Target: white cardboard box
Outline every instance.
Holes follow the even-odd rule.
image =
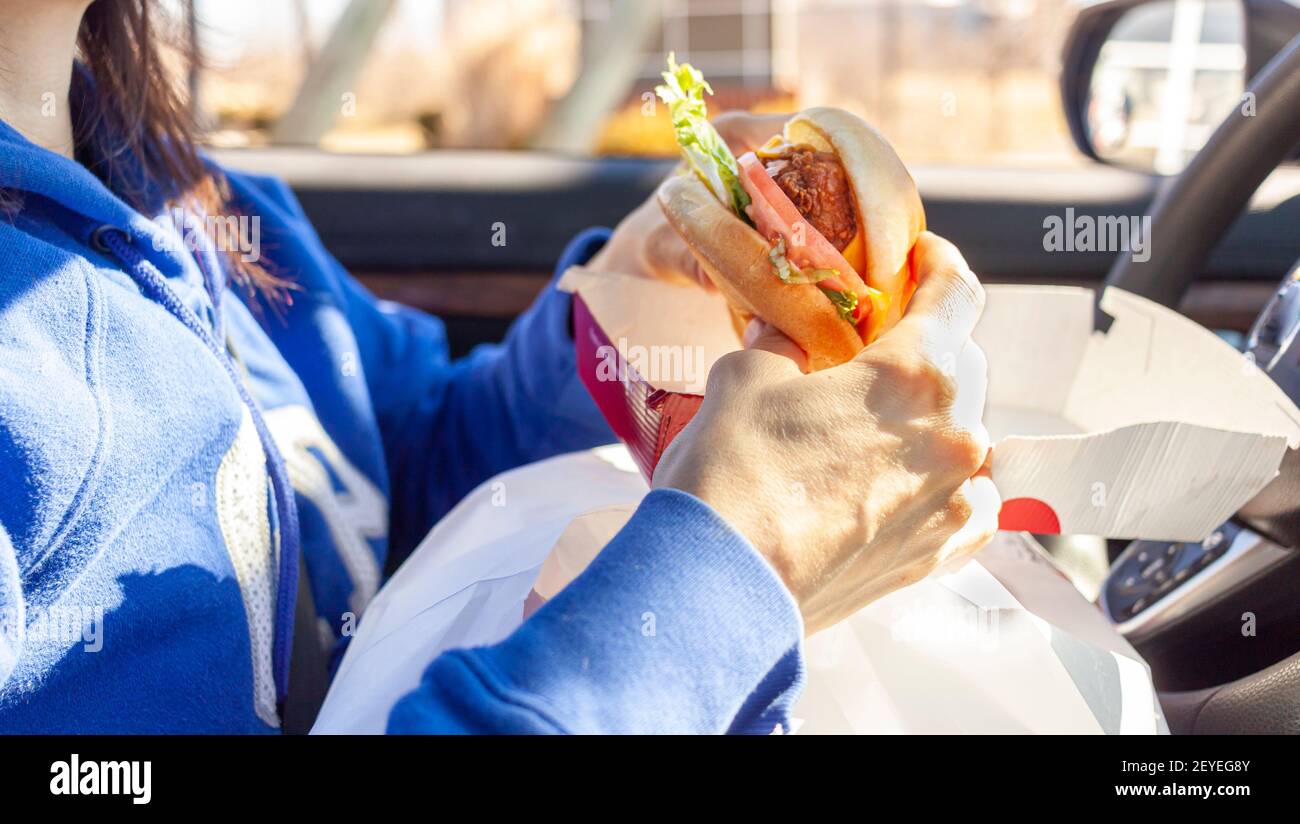
[[[1000,526],[1006,529],[1161,540],[1201,540],[1274,479],[1286,449],[1300,447],[1300,411],[1262,371],[1219,337],[1169,309],[1115,288],[1103,294],[1102,309],[1114,319],[1107,332],[1093,331],[1093,291],[1074,287],[989,286],[986,310],[973,336],[989,357],[989,391],[985,419],[995,442],[991,475],[1004,500]],[[562,278],[561,287],[575,294],[575,326],[580,374],[613,427],[648,477],[668,440],[687,422],[702,394],[706,372],[717,359],[739,347],[720,296],[647,279],[574,267]],[[666,398],[685,403],[664,406]]]

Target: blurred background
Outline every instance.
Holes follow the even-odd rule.
[[[205,65],[191,81],[214,142],[222,146],[315,145],[337,152],[406,153],[435,148],[540,148],[601,155],[672,155],[674,148],[665,110],[650,95],[669,50],[701,69],[715,88],[714,110],[788,111],[819,104],[853,109],[883,130],[908,162],[978,162],[1008,158],[1024,164],[1077,160],[1060,108],[1057,73],[1062,40],[1072,18],[1073,0],[414,0],[191,0],[194,32]]]

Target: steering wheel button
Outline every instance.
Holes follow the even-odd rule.
[[[1140,576],[1145,580],[1149,579],[1158,574],[1165,564],[1164,558],[1158,558],[1142,569]]]

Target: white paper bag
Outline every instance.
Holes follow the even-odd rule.
[[[1136,654],[1025,536],[1004,533],[972,562],[892,594],[805,643],[808,683],[795,712],[795,732],[1155,732],[1163,729],[1148,671]],[[648,490],[625,448],[618,446],[558,457],[503,474],[477,488],[437,526],[371,603],[343,660],[315,726],[315,733],[382,733],[393,704],[417,685],[427,665],[444,649],[495,643],[520,624],[525,599],[534,585],[549,596],[591,558],[592,541],[602,542]],[[547,567],[547,560],[562,535],[569,541]],[[587,513],[586,524],[572,522]]]

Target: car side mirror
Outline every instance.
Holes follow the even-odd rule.
[[[1073,140],[1082,152],[1093,159],[1167,175],[1179,173],[1234,107],[1248,116],[1253,102],[1245,91],[1249,77],[1300,30],[1300,8],[1285,0],[1105,0],[1087,5],[1078,16],[1066,40],[1061,83],[1064,107]]]

